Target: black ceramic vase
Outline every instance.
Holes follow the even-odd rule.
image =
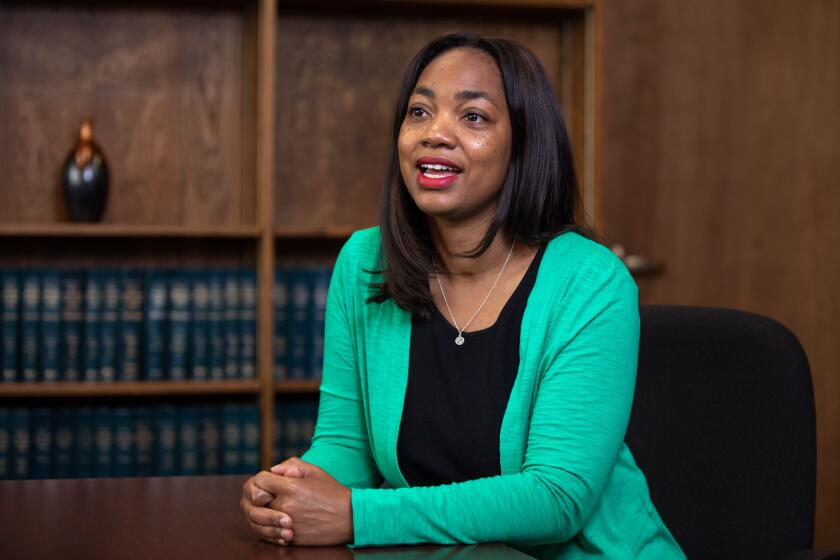
[[[67,209],[71,221],[78,222],[96,222],[100,220],[106,206],[109,184],[109,177],[107,164],[104,155],[93,140],[91,119],[84,119],[81,124],[79,142],[72,152],[68,155],[62,170],[62,179]]]

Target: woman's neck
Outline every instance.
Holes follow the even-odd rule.
[[[487,250],[481,256],[474,258],[464,257],[464,253],[471,253],[481,242],[487,231],[489,224],[484,221],[476,221],[469,223],[451,223],[430,217],[429,225],[432,241],[436,250],[436,257],[440,262],[441,268],[452,276],[479,277],[488,273],[498,273],[499,268],[505,260],[511,247],[511,243],[501,231],[497,233]]]

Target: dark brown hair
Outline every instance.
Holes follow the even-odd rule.
[[[426,215],[418,209],[406,188],[400,169],[397,142],[409,99],[423,70],[439,55],[456,48],[475,48],[491,56],[499,68],[510,114],[512,139],[509,169],[500,192],[496,213],[482,241],[466,256],[475,258],[484,253],[500,230],[517,242],[532,246],[543,243],[565,231],[573,230],[592,238],[591,231],[586,226],[569,137],[557,97],[541,64],[530,50],[518,42],[501,38],[489,38],[473,33],[454,33],[435,39],[420,50],[410,63],[403,78],[395,109],[389,170],[381,201],[380,218],[382,258],[382,282],[370,284],[375,291],[369,300],[380,303],[392,297],[400,307],[424,317],[430,317],[434,304],[428,284],[429,275],[437,273],[433,264],[434,247],[429,233]]]

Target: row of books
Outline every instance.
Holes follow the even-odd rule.
[[[188,405],[122,406],[39,408],[12,407],[0,408],[0,479],[156,476],[230,474],[247,474],[259,471],[259,414],[256,405],[227,403],[195,406]],[[301,454],[309,445],[317,411],[312,403],[294,403],[276,409],[274,448],[278,462],[286,457]]]
[[[95,269],[85,270],[39,269],[3,270],[0,274],[0,382],[126,381],[254,379],[256,375],[257,292],[255,272],[252,268],[194,269]],[[277,271],[274,289],[275,322],[275,377],[280,378],[319,378],[323,351],[324,312],[330,268],[280,267]]]

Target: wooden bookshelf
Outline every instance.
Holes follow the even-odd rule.
[[[86,263],[208,264],[246,263],[256,269],[258,286],[257,379],[252,381],[208,382],[0,384],[0,399],[71,397],[113,398],[178,395],[253,395],[261,412],[261,464],[271,465],[274,405],[286,396],[317,395],[320,380],[274,380],[272,293],[276,263],[309,255],[328,262],[354,230],[376,224],[380,190],[388,156],[391,119],[399,80],[411,55],[433,37],[457,28],[520,39],[542,59],[563,103],[582,175],[587,210],[596,223],[600,222],[601,102],[601,0],[435,0],[431,15],[426,2],[396,0],[330,1],[227,0],[223,2],[141,2],[126,10],[126,4],[59,2],[0,5],[0,57],[10,62],[0,67],[0,121],[8,124],[0,138],[0,252],[7,262],[51,263],[60,257]],[[94,135],[109,162],[111,187],[103,224],[68,224],[56,176],[75,139],[80,118],[94,117]],[[94,47],[89,37],[101,38]]]
[[[260,389],[257,381],[237,380],[239,381],[206,381],[114,382],[110,383],[94,382],[16,383],[8,383],[0,384],[0,398],[78,397],[124,397],[210,395],[256,395]]]
[[[275,392],[279,394],[318,394],[321,383],[321,379],[308,380],[284,380],[275,382]]]
[[[0,224],[0,238],[22,238],[26,237],[39,238],[171,238],[242,239],[258,239],[261,234],[261,228],[254,226],[193,227],[189,226],[174,226],[107,224],[38,223],[26,224]]]

